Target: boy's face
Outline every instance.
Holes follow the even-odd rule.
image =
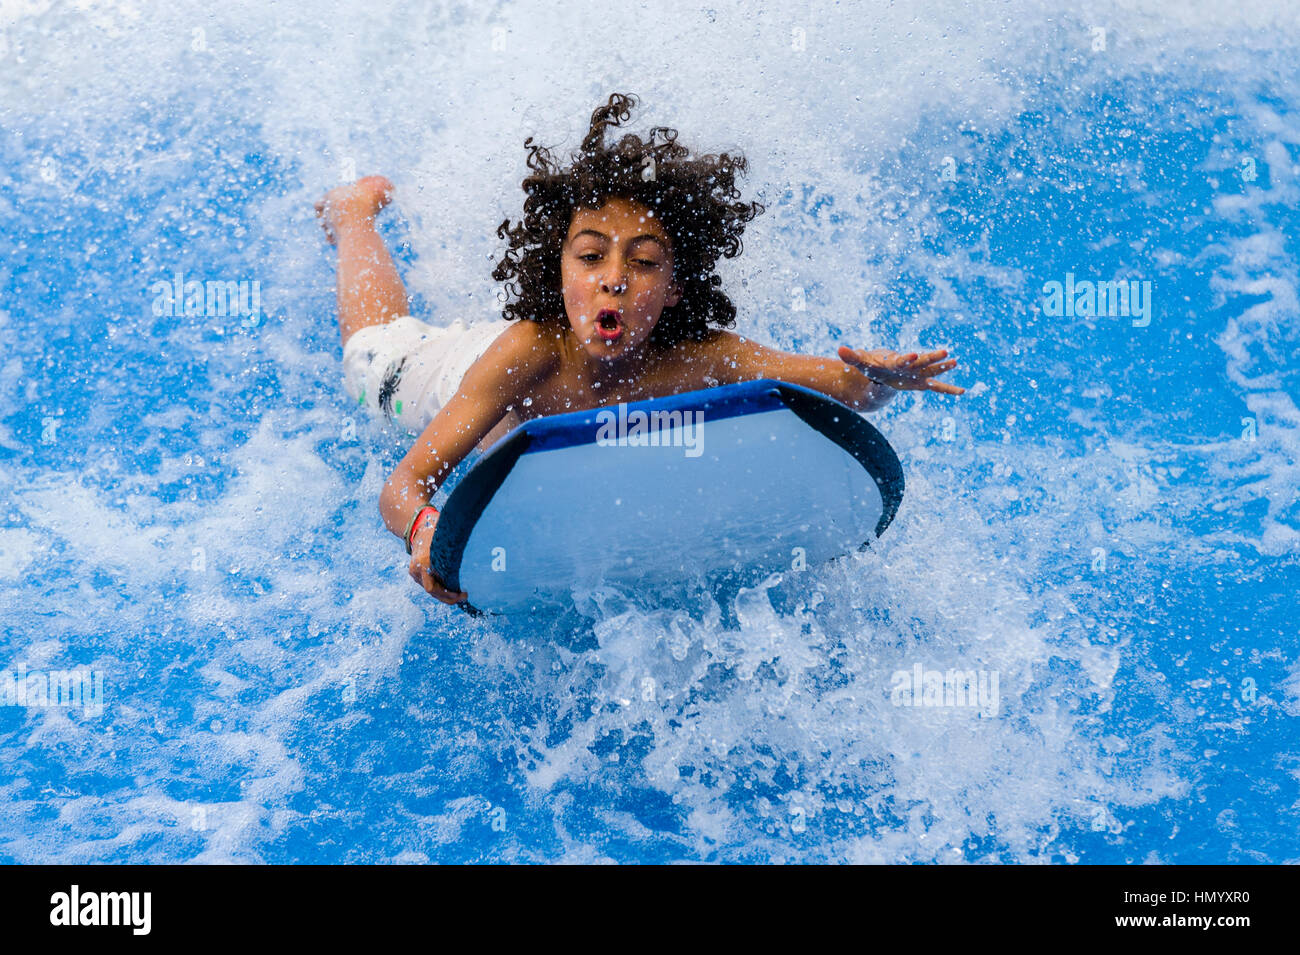
[[[588,356],[613,363],[637,351],[649,336],[664,309],[680,301],[680,289],[673,281],[673,263],[670,239],[652,211],[634,201],[611,196],[598,210],[576,209],[561,254],[562,295],[569,323]]]

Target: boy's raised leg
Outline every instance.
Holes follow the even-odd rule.
[[[367,326],[383,324],[409,313],[406,289],[382,239],[376,230],[374,220],[378,212],[391,201],[393,185],[383,176],[371,176],[332,190],[315,205],[328,240],[338,248],[337,296],[340,333],[344,344],[357,331]]]

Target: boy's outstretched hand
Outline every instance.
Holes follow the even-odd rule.
[[[926,353],[899,353],[882,349],[870,351],[853,349],[843,345],[838,348],[838,355],[843,361],[856,367],[872,380],[899,390],[929,390],[947,394],[960,395],[965,393],[964,388],[936,380],[937,376],[950,370],[957,365],[956,359],[944,361],[948,354],[947,349]]]

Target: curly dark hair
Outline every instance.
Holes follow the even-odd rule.
[[[689,337],[698,341],[708,333],[708,326],[732,327],[737,309],[722,289],[715,267],[720,256],[733,258],[741,254],[744,225],[764,211],[762,204],[740,202],[734,179],[748,167],[744,156],[724,154],[691,157],[688,149],[676,142],[677,130],[653,126],[645,140],[629,132],[611,146],[605,143],[605,130],[625,124],[637,102],[634,96],[616,93],[592,113],[589,131],[566,169],[530,136],[525,142],[531,174],[524,179],[524,219],[514,228],[509,217],[497,228],[498,238],[509,239],[509,246],[492,272],[494,280],[505,283],[504,318],[568,325],[561,291],[561,250],[576,209],[597,209],[610,197],[633,200],[653,210],[671,241],[675,279],[682,293],[677,305],[664,308],[648,342],[662,347]]]

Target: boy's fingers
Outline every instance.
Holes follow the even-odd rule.
[[[936,381],[932,379],[928,381],[928,390],[931,390],[947,394],[960,395],[965,393],[965,389],[948,383]]]
[[[464,601],[468,595],[464,592],[450,591],[437,577],[430,572],[423,573],[425,579],[424,586],[429,593],[442,602],[449,604],[454,604]]]
[[[908,363],[914,366],[924,366],[932,364],[946,357],[948,353],[946,350],[942,350],[923,354],[911,353],[908,357]]]

